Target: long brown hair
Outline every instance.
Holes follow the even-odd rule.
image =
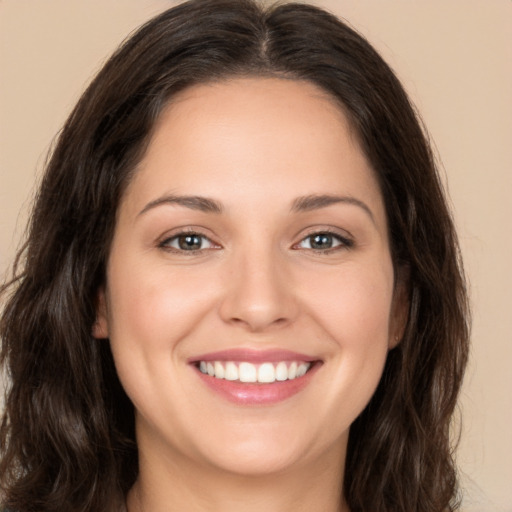
[[[361,35],[327,12],[308,5],[286,4],[266,9],[251,0],[193,0],[168,10],[141,27],[112,57],[89,86],[63,128],[48,164],[34,207],[24,249],[20,254],[14,279],[0,288],[5,305],[1,318],[2,360],[10,381],[0,432],[1,452],[0,477],[3,505],[18,512],[90,512],[115,508],[137,478],[137,450],[134,433],[134,411],[117,378],[108,343],[92,338],[98,288],[102,285],[120,198],[145,150],[154,125],[163,107],[177,92],[194,84],[239,76],[273,76],[310,81],[329,93],[346,113],[362,147],[378,178],[386,205],[394,263],[409,270],[410,309],[406,333],[398,346],[389,353],[382,379],[373,398],[351,427],[343,491],[352,512],[435,512],[456,510],[456,480],[449,429],[467,358],[468,343],[467,300],[455,232],[426,135],[400,83],[384,61]]]

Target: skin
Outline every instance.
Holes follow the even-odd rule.
[[[97,338],[109,338],[120,379],[136,410],[137,439],[140,455],[140,477],[128,497],[129,511],[179,511],[346,511],[341,486],[349,427],[371,398],[380,378],[387,353],[402,333],[406,310],[402,283],[394,277],[383,199],[377,181],[340,107],[313,84],[282,79],[248,78],[196,86],[176,96],[161,116],[144,159],[122,200],[108,264],[106,288],[101,291],[94,333]],[[287,349],[314,356],[322,362],[308,385],[296,395],[276,404],[260,406],[233,404],[206,387],[188,361],[192,357],[209,352],[239,347],[254,349]],[[160,200],[167,196],[202,196],[216,201],[222,211],[203,211],[196,206]],[[300,210],[293,208],[299,197],[337,195],[344,200]],[[176,237],[185,229],[203,235],[201,250],[182,251]],[[322,250],[311,249],[312,233],[334,232]]]

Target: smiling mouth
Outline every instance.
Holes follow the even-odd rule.
[[[322,360],[308,355],[281,349],[259,350],[240,348],[236,348],[199,355],[187,361],[194,369],[196,374],[207,387],[216,394],[240,406],[260,406],[277,404],[290,398],[305,389],[323,364]]]
[[[298,379],[306,374],[311,368],[313,363],[299,360],[295,361],[264,362],[257,364],[244,361],[223,361],[221,360],[209,361],[198,361],[196,366],[201,373],[217,379],[243,383],[253,383],[268,384],[276,382],[283,382]]]

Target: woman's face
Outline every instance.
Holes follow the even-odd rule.
[[[95,336],[109,337],[119,377],[136,410],[137,439],[143,460],[171,461],[246,474],[271,473],[320,461],[338,464],[344,456],[349,427],[368,402],[378,383],[388,351],[402,331],[404,304],[395,290],[384,206],[378,184],[340,108],[318,88],[308,83],[276,79],[236,79],[226,82],[192,87],[175,98],[160,118],[146,154],[122,200],[108,264],[106,288],[101,293]]]

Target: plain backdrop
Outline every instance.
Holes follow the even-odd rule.
[[[435,143],[454,212],[470,282],[474,317],[472,354],[461,403],[463,433],[458,456],[462,479],[465,512],[512,512],[512,300],[512,0],[316,0],[316,4],[327,8],[346,19],[372,42],[396,71],[419,109]],[[84,88],[107,57],[126,35],[142,22],[177,2],[158,0],[0,0],[0,275],[5,273],[14,256],[49,145]]]

